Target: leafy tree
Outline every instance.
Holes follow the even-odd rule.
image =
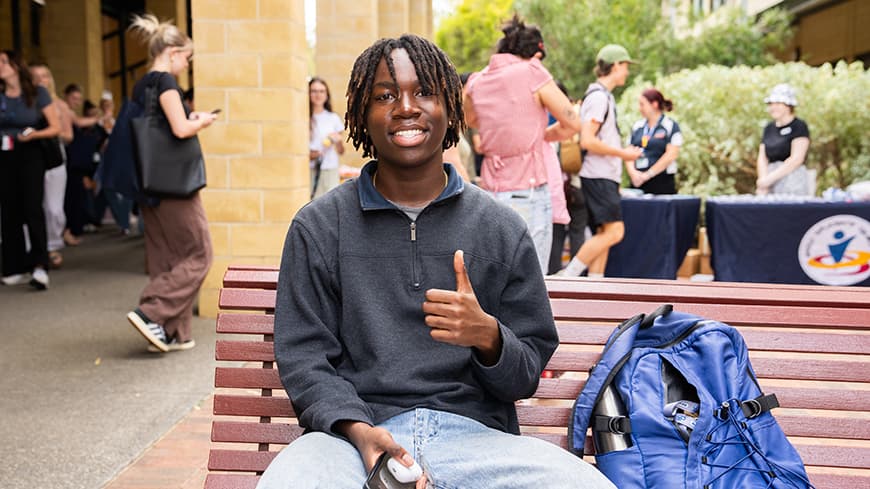
[[[668,28],[662,16],[660,0],[519,0],[517,7],[526,20],[540,27],[547,46],[547,57],[544,63],[556,79],[564,83],[570,95],[576,98],[581,97],[589,83],[594,81],[593,71],[596,53],[604,44],[615,43],[625,46],[633,56],[648,56],[661,50],[651,48],[659,45]],[[633,72],[639,72],[647,78],[651,78],[660,63],[644,58],[644,64],[632,67]]]
[[[632,67],[632,73],[653,81],[662,75],[707,64],[738,65],[768,65],[776,61],[771,52],[785,45],[790,38],[789,18],[783,11],[776,9],[765,13],[757,19],[746,16],[739,8],[721,9],[699,29],[696,35],[678,38],[663,13],[660,0],[518,0],[518,9],[527,20],[540,26],[549,48],[546,65],[557,79],[565,83],[572,95],[579,97],[590,82],[594,81],[593,68],[597,51],[605,44],[616,43],[624,46],[642,62]]]
[[[488,64],[489,58],[497,41],[502,37],[501,24],[512,16],[514,0],[463,0],[453,15],[444,19],[436,32],[435,37],[436,44],[448,54],[459,72],[479,71]]]

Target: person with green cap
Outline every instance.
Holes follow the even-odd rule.
[[[596,58],[595,73],[598,79],[587,88],[581,107],[581,146],[585,153],[580,174],[581,185],[587,206],[589,227],[595,234],[584,243],[566,267],[557,275],[578,276],[588,269],[590,277],[602,277],[605,270],[609,249],[622,240],[624,233],[619,188],[621,183],[623,160],[634,161],[641,155],[643,149],[633,146],[623,148],[621,144],[622,139],[617,123],[616,102],[611,92],[615,88],[625,84],[629,74],[629,64],[634,63],[625,47],[610,43],[602,48]]]

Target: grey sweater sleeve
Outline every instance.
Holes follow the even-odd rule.
[[[291,226],[285,241],[278,282],[274,340],[275,355],[281,380],[294,405],[300,425],[310,430],[334,433],[333,426],[339,420],[361,421],[372,424],[372,411],[359,397],[353,385],[337,374],[335,367],[341,358],[342,345],[338,337],[338,328],[340,311],[339,298],[334,279],[335,271],[309,232],[297,218]]]
[[[474,355],[474,365],[479,382],[494,396],[505,402],[513,402],[533,395],[538,385],[541,373],[558,345],[558,337],[546,289],[533,243],[526,232],[517,249],[510,268],[510,276],[502,293],[499,310],[490,313],[497,317],[502,341],[501,356],[495,365],[485,366]]]

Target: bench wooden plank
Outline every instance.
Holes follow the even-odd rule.
[[[783,326],[801,326],[821,328],[837,328],[848,327],[864,329],[870,329],[870,319],[853,308],[826,308],[795,306],[775,306],[743,304],[738,307],[731,305],[688,302],[682,302],[678,300],[641,302],[636,300],[594,299],[557,299],[550,300],[555,319],[577,319],[577,310],[582,310],[584,319],[593,320],[612,320],[618,323],[628,318],[625,311],[643,311],[650,312],[663,303],[673,304],[675,310],[716,319],[734,326],[742,325]]]
[[[205,488],[210,489],[255,489],[259,480],[259,476],[240,474],[211,473],[206,476]]]
[[[659,303],[686,302],[702,304],[733,305],[752,304],[769,306],[784,305],[797,305],[813,308],[839,308],[866,309],[867,302],[870,298],[870,291],[863,287],[836,287],[805,285],[794,285],[778,286],[774,284],[710,283],[687,282],[664,280],[621,280],[617,279],[593,280],[580,280],[551,277],[547,279],[547,288],[550,297],[555,299],[580,297],[597,300],[609,300],[629,297],[636,301]]]
[[[852,330],[833,330],[825,331],[817,329],[779,328],[751,327],[744,326],[738,328],[751,351],[752,350],[789,351],[798,352],[866,354],[870,349],[870,331],[865,333]],[[560,321],[557,325],[559,334],[560,344],[579,344],[604,345],[614,328],[614,324],[595,324]]]
[[[278,452],[273,451],[212,449],[209,456],[208,465],[208,470],[247,472],[263,472],[268,465]]]
[[[218,314],[216,331],[219,333],[234,334],[245,334],[272,335],[274,328],[274,316],[263,314],[254,314],[232,313],[222,312]]]
[[[288,444],[303,434],[303,429],[298,425],[281,422],[277,423],[222,421],[215,421],[212,426],[211,439],[216,442],[250,443]]]

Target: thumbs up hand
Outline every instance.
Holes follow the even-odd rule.
[[[466,270],[462,250],[457,250],[454,255],[453,265],[456,278],[456,290],[429,289],[426,293],[426,301],[422,304],[425,315],[425,323],[432,328],[430,335],[434,340],[454,345],[477,348],[481,361],[486,365],[492,365],[497,362],[501,352],[501,337],[496,319],[481,308]]]

